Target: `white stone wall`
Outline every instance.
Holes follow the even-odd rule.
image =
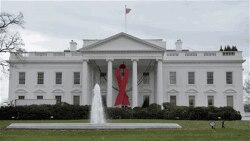
[[[214,105],[219,107],[222,106],[226,106],[226,96],[231,94],[234,98],[234,108],[242,112],[243,102],[242,75],[242,65],[238,63],[174,63],[176,64],[164,62],[163,65],[163,90],[164,102],[170,102],[170,95],[177,95],[177,105],[181,105],[188,106],[188,95],[194,95],[196,99],[195,106],[207,106],[207,96],[210,95],[214,96]],[[73,72],[80,72],[82,75],[82,64],[66,64],[68,63],[58,64],[34,64],[16,65],[10,68],[10,83],[9,100],[15,100],[21,95],[25,96],[25,99],[36,99],[36,96],[42,95],[44,99],[54,99],[56,95],[61,95],[63,101],[73,105],[73,95],[80,95],[80,103],[81,105],[83,100],[82,95],[82,79],[80,85],[73,85]],[[150,103],[156,103],[155,95],[156,93],[155,84],[156,86],[155,78],[156,74],[155,72],[156,68],[151,67],[150,71],[150,85],[141,83],[138,87],[138,105],[141,106],[143,102],[143,95],[150,95]],[[84,83],[89,83],[89,102],[92,98],[92,90],[95,83],[95,78],[97,78],[99,74],[89,64],[89,80]],[[176,72],[177,78],[177,85],[169,85],[169,74],[170,70]],[[18,72],[26,72],[26,85],[18,85]],[[195,85],[190,85],[187,83],[188,79],[188,71],[195,71]],[[63,72],[62,85],[55,85],[55,72]],[[226,84],[226,71],[233,71],[233,84],[231,85]],[[208,71],[214,72],[214,84],[210,85],[206,84]],[[37,72],[44,72],[44,85],[37,85]],[[130,73],[127,88],[132,88],[132,67],[128,64],[129,71]],[[138,66],[138,80],[145,70],[146,66]],[[115,68],[113,68],[113,85],[117,87],[115,75]],[[117,95],[117,91],[113,89],[113,103],[114,103]],[[126,94],[128,94],[130,102],[132,103],[132,99],[131,90]],[[103,94],[106,94],[106,85],[102,86]]]
[[[232,95],[234,99],[234,107],[236,110],[243,111],[243,100],[242,77],[242,65],[238,63],[203,63],[205,64],[199,63],[179,63],[173,64],[169,63],[165,63],[163,68],[164,74],[164,83],[163,81],[164,89],[164,101],[169,103],[170,99],[170,95],[177,95],[177,105],[181,105],[188,106],[188,95],[194,95],[196,99],[194,104],[197,106],[207,106],[207,96],[209,95],[214,96],[214,105],[218,107],[227,105],[227,101],[226,96],[228,95]],[[176,72],[177,78],[177,84],[173,85],[169,84],[169,74],[170,70]],[[233,72],[233,84],[226,84],[226,74],[227,70]],[[195,84],[193,85],[188,84],[188,72],[195,72]],[[207,72],[214,72],[214,84],[207,84]]]
[[[55,99],[55,96],[58,95],[62,96],[62,101],[64,101],[71,104],[73,103],[73,95],[80,95],[80,100],[81,98],[81,85],[74,85],[73,82],[73,72],[78,72],[82,73],[82,64],[68,64],[64,63],[66,64],[34,64],[16,65],[15,66],[10,68],[9,95],[9,100],[14,100],[18,98],[18,96],[25,96],[25,99],[36,99],[37,95],[42,95],[44,99]],[[26,77],[25,84],[26,85],[19,85],[18,82],[18,78],[19,72],[25,72]],[[40,85],[37,84],[37,72],[44,72],[44,84]],[[55,84],[55,73],[58,72],[62,72],[62,85]],[[82,101],[79,102],[82,103]]]

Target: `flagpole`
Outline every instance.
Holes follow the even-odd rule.
[[[126,8],[126,4],[125,6],[125,33],[127,33],[127,17]]]

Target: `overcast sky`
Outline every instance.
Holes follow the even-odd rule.
[[[52,2],[48,1],[37,2],[31,1],[10,1],[2,0],[1,5],[1,12],[7,12],[13,14],[24,13],[25,29],[19,29],[25,44],[26,51],[62,51],[69,47],[69,41],[73,39],[78,42],[78,47],[82,47],[82,39],[88,38],[93,39],[105,38],[112,35],[120,32],[124,32],[124,6],[126,5],[133,10],[127,15],[128,31],[127,33],[141,38],[159,38],[164,39],[167,43],[167,49],[174,49],[174,42],[178,39],[182,39],[183,43],[183,48],[197,51],[202,50],[215,51],[219,50],[220,45],[236,45],[239,50],[243,51],[243,57],[247,60],[244,64],[244,79],[248,73],[249,67],[249,1],[243,1],[166,1],[157,2],[149,1],[127,2],[122,1],[118,2],[93,2],[77,1],[73,2],[65,1],[60,2],[56,1]],[[1,77],[0,84],[0,100],[7,97],[8,93],[8,79]]]

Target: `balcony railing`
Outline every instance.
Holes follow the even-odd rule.
[[[176,59],[180,60],[185,59],[214,59],[219,58],[223,59],[228,58],[242,59],[242,52],[240,51],[198,51],[180,52],[182,51],[169,52],[167,51],[165,56],[163,57],[166,59]],[[19,58],[21,57],[25,59],[36,60],[42,59],[41,58],[50,60],[53,59],[68,59],[72,58],[73,60],[74,58],[76,59],[84,55],[80,52],[23,52],[18,55],[17,57],[15,54],[11,54],[10,59],[11,60],[21,59]]]
[[[190,52],[168,52],[167,51],[166,56],[241,56],[241,53],[243,52],[239,51],[224,51],[226,52],[219,51],[213,52],[215,51],[205,51],[203,52],[199,51],[195,52],[197,51],[194,51]]]

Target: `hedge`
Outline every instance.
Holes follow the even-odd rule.
[[[220,119],[227,120],[240,120],[241,118],[240,112],[236,111],[230,107],[198,107],[176,106],[172,105],[168,103],[163,104],[164,109],[161,109],[161,106],[156,104],[152,104],[144,108],[140,107],[136,107],[132,109],[130,108],[105,108],[106,117],[109,119],[168,119],[172,120],[176,119],[185,120],[217,120],[220,116]],[[20,120],[35,120],[58,119],[89,119],[90,111],[90,106],[80,106],[64,104],[62,105],[38,105],[9,107],[0,107],[0,119],[3,120],[15,119]]]

